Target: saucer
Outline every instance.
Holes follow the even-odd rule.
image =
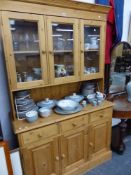
[[[70,111],[65,111],[58,107],[55,108],[54,111],[59,114],[66,115],[75,113],[79,112],[84,108],[80,105],[77,105],[79,106],[75,109]]]

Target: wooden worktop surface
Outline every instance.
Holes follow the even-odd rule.
[[[30,123],[25,120],[17,120],[13,122],[14,130],[15,133],[17,134],[31,130],[37,128],[45,126],[51,124],[59,122],[67,119],[76,117],[84,114],[93,112],[99,110],[113,106],[113,103],[108,101],[104,101],[101,105],[97,106],[93,106],[89,104],[85,107],[80,112],[68,115],[64,115],[56,114],[54,111],[49,117],[45,118],[39,117],[38,120],[32,123]]]

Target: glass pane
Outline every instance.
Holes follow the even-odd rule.
[[[99,58],[100,54],[99,56],[100,42],[100,27],[92,26],[85,25],[84,28],[84,74],[87,74],[99,72]]]
[[[126,87],[126,85],[129,81],[130,80],[131,66],[131,47],[129,43],[125,42],[118,42],[113,48],[111,53],[111,57],[110,74],[110,80],[109,93],[113,93],[125,91]]]
[[[64,24],[52,23],[52,30],[53,36],[52,34],[53,39],[53,43],[54,57],[54,63],[55,77],[61,77],[74,75],[74,59],[73,46],[74,42],[73,33],[73,25],[69,24]]]
[[[10,19],[10,28],[12,36],[13,47],[15,62],[17,77],[17,82],[25,82],[29,81],[40,80],[41,78],[41,71],[40,58],[39,41],[38,30],[38,26],[37,22],[31,22],[23,20],[18,20]]]

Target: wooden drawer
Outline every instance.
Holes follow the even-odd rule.
[[[57,124],[53,124],[42,128],[32,130],[25,133],[21,134],[22,143],[25,144],[26,144],[40,140],[44,138],[46,138],[57,135],[59,132]]]
[[[86,120],[85,119],[85,115],[75,118],[64,121],[60,123],[61,131],[64,132],[74,129],[78,128],[85,125],[86,124],[87,124]]]
[[[91,113],[89,118],[89,122],[93,122],[102,120],[103,119],[108,119],[112,117],[112,108],[106,108],[108,109],[104,109],[99,111],[93,112]]]

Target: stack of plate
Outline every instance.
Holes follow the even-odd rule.
[[[30,96],[29,92],[27,91],[20,91],[16,93],[15,96],[15,101],[16,111],[18,119],[24,119],[26,117],[26,113],[32,110],[36,111],[37,109],[38,111],[38,108],[31,97]]]
[[[65,115],[70,114],[72,114],[78,112],[82,110],[82,106],[77,102],[69,99],[62,99],[64,100],[59,100],[56,105],[56,108],[54,110],[56,113]]]

